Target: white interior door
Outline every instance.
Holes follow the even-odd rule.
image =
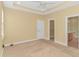
[[[42,20],[37,20],[37,39],[44,39],[44,21]]]

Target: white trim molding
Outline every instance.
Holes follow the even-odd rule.
[[[2,39],[2,45],[1,43],[2,47],[4,43],[4,11],[2,7],[1,14],[1,39],[2,37],[1,41]],[[5,51],[3,51],[4,49],[3,47],[2,50],[1,56],[3,56],[3,52]]]
[[[20,41],[12,43],[7,44],[3,44],[5,45],[5,47],[12,45],[10,44],[16,45],[24,43],[34,41],[38,39],[30,39],[28,40]]]
[[[26,8],[21,7],[17,6],[5,6],[5,7],[17,10],[25,11],[26,12],[30,12],[36,14],[43,15],[43,12],[41,12],[33,10]]]
[[[54,40],[56,41],[54,42],[59,44],[67,47],[68,46],[64,43],[60,42],[56,40]]]
[[[51,9],[47,11],[45,11],[44,15],[45,15],[56,12],[67,9],[67,8],[74,7],[78,5],[79,5],[79,2],[78,1],[74,2],[76,1],[72,2],[64,2],[63,4]]]
[[[48,18],[48,40],[50,40],[50,21],[53,20],[54,20],[54,42],[55,40],[55,19],[54,18],[50,18],[49,20]]]
[[[34,10],[30,8],[31,9],[27,8],[26,8],[22,6],[22,7],[17,5],[12,2],[7,2],[9,3],[5,2],[4,1],[4,6],[10,8],[21,10],[31,12],[36,14],[45,15],[56,12],[62,10],[66,9],[67,8],[68,8],[79,5],[79,2],[77,1],[73,1],[75,2],[64,2],[59,5],[54,6],[54,7],[49,9],[49,10],[44,11],[36,10],[37,9]]]

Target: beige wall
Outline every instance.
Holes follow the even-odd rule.
[[[2,11],[2,2],[0,2],[0,56],[2,56],[3,49],[2,46],[3,41],[1,40],[3,40],[1,34],[1,26],[2,14],[1,15]]]
[[[75,6],[73,7],[64,9],[64,10],[59,11],[43,16],[39,15],[28,12],[18,10],[7,8],[4,9],[5,13],[5,43],[12,43],[17,41],[21,41],[33,39],[36,39],[36,21],[39,19],[41,19],[45,21],[45,36],[48,40],[48,19],[53,18],[55,21],[55,40],[63,44],[66,44],[65,33],[65,17],[68,16],[72,15],[77,14],[79,13],[79,6]]]
[[[42,16],[37,14],[35,14],[28,12],[14,9],[6,8],[4,8],[5,18],[4,16],[5,22],[5,44],[12,43],[16,42],[21,41],[29,40],[36,39],[36,21],[40,19],[42,20]]]
[[[75,14],[79,14],[79,6],[75,6],[73,7],[67,8],[63,10],[52,13],[44,16],[45,18],[45,27],[46,31],[45,29],[46,34],[45,32],[46,36],[45,34],[46,38],[48,38],[48,19],[53,18],[55,21],[55,33],[56,37],[55,35],[55,40],[61,43],[66,45],[65,32],[65,20],[66,16],[74,15]]]

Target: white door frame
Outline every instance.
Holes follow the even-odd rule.
[[[55,30],[55,20],[53,18],[49,18],[51,19],[48,19],[48,40],[50,40],[50,21],[53,20],[54,20],[54,32]],[[54,33],[54,42],[55,40],[55,31]]]
[[[1,36],[2,40],[1,38],[2,44],[1,43],[2,47],[4,43],[4,10],[2,8],[1,15]],[[1,49],[3,49],[2,52],[1,57],[3,54],[3,52],[4,48]]]
[[[65,21],[65,34],[66,46],[68,46],[68,23],[67,25],[68,21],[68,18],[71,17],[79,16],[79,14],[73,14],[75,15],[66,16]]]

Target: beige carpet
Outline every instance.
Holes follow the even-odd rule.
[[[59,44],[52,42],[54,41],[46,40],[37,40],[35,41],[29,42],[17,45],[13,46],[9,47],[11,46],[7,47],[5,47],[4,51],[3,56],[8,57],[59,57],[57,56],[62,57],[67,57],[71,56],[69,57],[74,56],[79,56],[79,49],[74,48],[70,47],[65,47]]]

